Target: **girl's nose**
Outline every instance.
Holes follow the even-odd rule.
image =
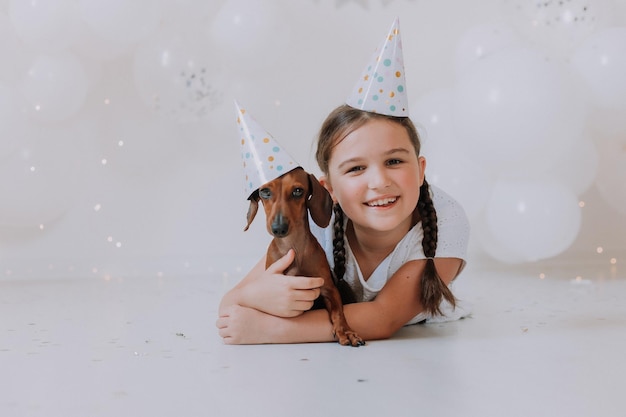
[[[382,189],[390,186],[391,182],[390,177],[389,179],[388,173],[384,168],[380,167],[373,168],[372,166],[369,171],[368,185],[370,189]]]

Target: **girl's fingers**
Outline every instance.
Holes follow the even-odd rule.
[[[277,260],[267,268],[268,272],[275,273],[282,273],[293,261],[295,256],[295,252],[291,248],[284,256]]]
[[[294,277],[289,276],[289,280],[290,286],[294,289],[313,289],[321,287],[324,283],[324,279],[319,277],[304,277],[300,276]],[[274,274],[282,274],[291,264],[295,257],[295,253],[293,249],[290,249],[284,256],[280,258],[268,267],[267,272]]]
[[[314,277],[289,277],[292,278],[292,288],[299,290],[305,290],[318,289],[323,286],[324,282],[324,278]]]
[[[304,301],[308,302],[316,300],[319,296],[320,295],[320,291],[317,287],[312,289],[296,290],[297,291],[296,295],[296,299],[299,301]]]
[[[299,301],[294,305],[294,309],[293,310],[300,314],[311,309],[313,307],[314,303],[313,301]]]

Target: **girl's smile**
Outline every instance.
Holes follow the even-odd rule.
[[[397,201],[399,197],[397,196],[393,196],[395,197],[382,197],[372,201],[364,203],[368,206],[371,207],[379,207],[384,208],[388,207],[392,205]]]

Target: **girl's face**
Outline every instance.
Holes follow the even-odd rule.
[[[372,231],[388,232],[400,227],[408,229],[412,221],[412,215],[419,197],[419,189],[424,179],[425,159],[416,155],[415,149],[404,127],[396,123],[380,119],[373,119],[352,132],[334,147],[328,165],[328,176],[323,182],[335,201],[340,204],[344,212],[352,221],[355,228]]]

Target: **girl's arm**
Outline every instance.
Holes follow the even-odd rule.
[[[293,317],[301,314],[311,308],[315,299],[319,296],[324,280],[318,277],[296,277],[283,275],[284,270],[293,262],[295,255],[292,249],[287,254],[278,260],[265,271],[265,255],[239,283],[223,296],[219,308],[220,315],[229,308],[235,305],[251,308],[276,316],[287,317]]]
[[[408,261],[390,278],[381,291],[373,301],[344,305],[344,313],[349,324],[363,340],[372,340],[389,338],[423,309],[419,301],[419,284],[425,265],[425,260]],[[334,340],[328,314],[325,310],[313,310],[292,318],[271,316],[254,309],[239,306],[235,306],[222,311],[216,324],[226,344],[285,343],[325,342]],[[461,260],[454,258],[441,258],[435,260],[437,269],[444,282],[448,284],[455,278],[461,265]]]

